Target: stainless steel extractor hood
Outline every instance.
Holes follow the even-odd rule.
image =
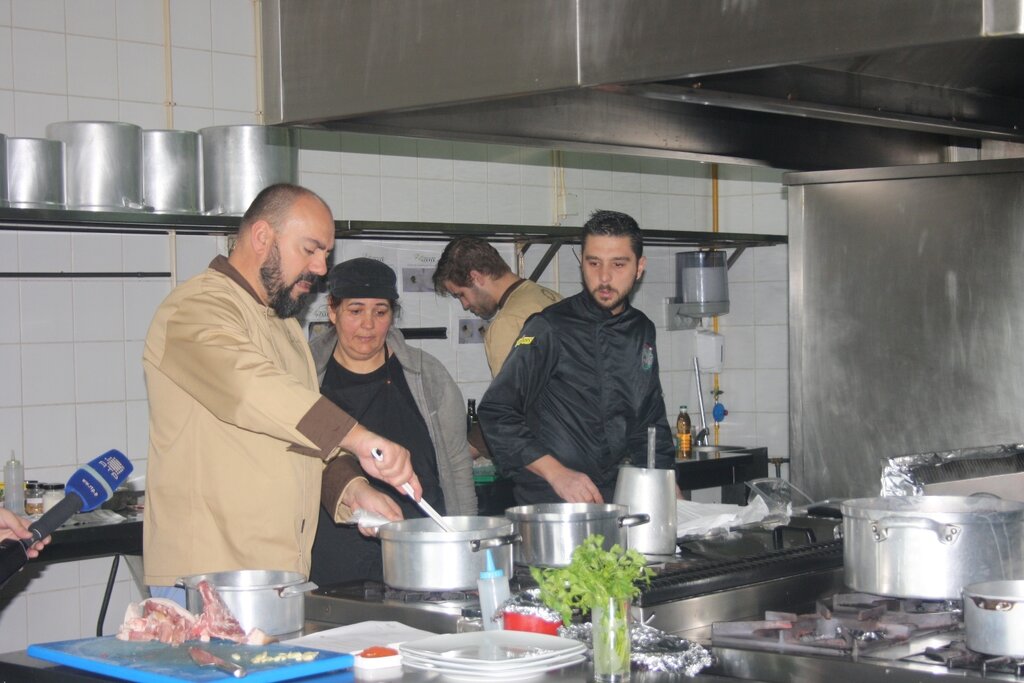
[[[313,125],[336,129],[455,139],[499,141],[577,150],[612,150],[645,155],[739,161],[793,169],[819,169],[891,165],[1022,155],[1024,108],[1024,0],[262,0],[263,78],[267,122]]]

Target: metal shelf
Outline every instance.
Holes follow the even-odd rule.
[[[135,212],[111,212],[41,209],[0,208],[0,230],[165,234],[173,231],[180,234],[217,235],[234,234],[240,222],[240,216],[216,216]],[[579,242],[579,227],[446,223],[340,220],[335,222],[337,237],[355,239],[432,241],[447,241],[457,236],[474,235],[495,242],[530,244],[575,244]],[[644,230],[644,246],[664,246],[714,248],[740,248],[779,245],[787,242],[787,236],[687,231]]]

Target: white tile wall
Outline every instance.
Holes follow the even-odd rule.
[[[142,342],[153,311],[176,282],[200,272],[226,246],[223,237],[0,232],[0,272],[110,271],[173,272],[172,278],[128,279],[0,278],[0,400],[0,454],[15,450],[36,479],[62,480],[80,463],[111,447],[125,449],[142,478],[146,468],[148,410],[141,368]],[[164,27],[164,0],[0,0],[0,56],[0,111],[0,134],[43,137],[47,123],[75,118],[117,119],[152,128],[170,126],[194,130],[214,124],[257,122],[254,4],[249,0],[170,0],[170,26]],[[594,208],[629,211],[648,229],[711,230],[711,165],[689,161],[638,158],[465,142],[428,141],[361,134],[302,131],[301,180],[323,194],[339,219],[440,221],[580,226]],[[748,249],[730,271],[731,311],[718,321],[725,340],[726,365],[719,378],[728,415],[721,427],[721,442],[767,446],[774,456],[788,453],[787,257],[785,247]],[[0,595],[0,650],[19,650],[32,641],[92,635],[109,560],[34,566]],[[658,324],[659,360],[669,418],[685,402],[696,420],[697,400],[693,371],[694,332],[664,330],[664,299],[674,293],[673,248],[648,248],[648,270],[634,302]],[[779,171],[758,168],[719,167],[721,230],[776,234],[787,233],[786,198]],[[481,345],[458,345],[455,322],[466,315],[455,301],[429,292],[403,295],[403,326],[447,326],[451,339],[417,342],[451,369],[466,398],[481,398],[490,380]],[[382,259],[393,267],[433,262],[444,243],[338,242],[334,262],[363,255]],[[578,259],[571,247],[562,249],[541,280],[567,295],[580,291]],[[109,634],[137,592],[122,565],[105,627]],[[170,36],[171,88],[165,83],[165,34]],[[528,251],[525,266],[530,271],[544,250]],[[499,251],[511,261],[512,247],[500,244]],[[714,500],[714,493],[701,492],[696,498]]]

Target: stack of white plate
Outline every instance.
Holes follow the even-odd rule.
[[[496,630],[468,633],[441,635],[404,643],[399,646],[403,664],[408,667],[439,673],[449,679],[469,681],[518,681],[585,661],[585,646],[577,641],[544,634],[515,631]]]

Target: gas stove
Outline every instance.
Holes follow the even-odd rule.
[[[842,543],[830,539],[835,520],[825,523],[826,533],[796,533],[785,542],[771,540],[782,535],[767,530],[748,530],[713,541],[704,540],[694,549],[684,543],[675,557],[649,557],[655,577],[634,604],[635,615],[649,625],[674,634],[684,634],[700,627],[709,628],[712,621],[748,616],[736,609],[769,609],[772,602],[809,594],[826,595],[841,587]],[[475,590],[433,593],[394,590],[379,582],[353,582],[319,589],[306,596],[307,631],[371,620],[396,620],[411,626],[440,633],[451,633],[478,628],[479,604]],[[510,581],[513,592],[535,586],[527,568],[517,567]],[[826,542],[815,542],[818,536],[829,538]]]
[[[306,632],[370,620],[397,621],[413,627],[438,633],[453,633],[468,629],[467,624],[480,616],[478,597],[475,591],[453,591],[433,592],[398,590],[376,581],[357,581],[321,588],[307,595],[305,602]]]
[[[713,624],[711,644],[719,663],[710,672],[737,678],[780,683],[796,680],[828,680],[832,683],[841,683],[883,679],[892,683],[960,681],[1024,680],[1024,660],[1006,657],[995,657],[974,652],[966,648],[960,601],[927,601],[876,596],[854,593],[839,593],[817,601],[812,613],[764,612],[764,619],[720,622]]]

